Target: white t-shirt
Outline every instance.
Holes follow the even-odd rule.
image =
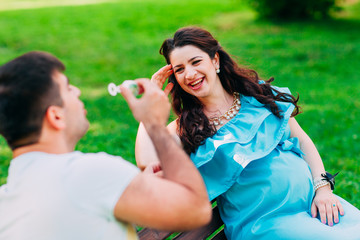
[[[119,157],[112,156],[105,153],[87,154],[79,152],[73,152],[65,154],[49,154],[41,152],[31,152],[19,156],[11,161],[7,183],[0,187],[0,240],[88,240],[137,239],[134,228],[130,225],[116,220],[113,213],[115,204],[127,186],[139,172],[138,168]]]

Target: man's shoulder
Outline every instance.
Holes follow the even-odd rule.
[[[116,159],[117,160],[125,161],[121,156],[117,156],[109,154],[105,152],[90,153],[86,153],[78,151],[75,151],[68,154],[74,157],[79,159],[83,158],[95,160],[108,160],[108,159],[112,160]]]
[[[73,157],[66,160],[67,164],[64,174],[63,182],[66,190],[73,201],[82,205],[91,204],[88,206],[99,205],[103,205],[105,200],[107,206],[109,217],[112,213],[114,205],[128,185],[139,172],[138,168],[129,162],[120,157],[108,154],[104,152],[94,153],[89,153],[75,152],[68,155]]]
[[[75,151],[69,155],[69,159],[71,168],[76,169],[80,171],[90,171],[105,172],[117,170],[128,171],[137,171],[137,167],[131,163],[123,159],[122,157],[108,154],[104,152],[92,153],[86,153]]]

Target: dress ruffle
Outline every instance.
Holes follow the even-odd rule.
[[[254,98],[247,96],[240,96],[242,105],[239,113],[204,142],[191,157],[203,177],[210,200],[217,198],[220,214],[225,226],[225,233],[228,239],[316,239],[320,238],[333,239],[360,239],[359,233],[360,211],[344,200],[339,199],[345,211],[345,216],[340,216],[340,223],[332,227],[322,223],[316,218],[311,217],[310,210],[314,195],[313,183],[309,166],[305,160],[301,157],[302,153],[299,147],[299,140],[291,137],[290,127],[288,122],[294,109],[294,104],[285,102],[276,102],[282,113],[282,118],[278,118],[268,109]],[[280,92],[289,93],[288,89],[276,88]]]
[[[190,156],[192,160],[202,174],[207,187],[210,200],[221,194],[230,188],[235,180],[246,166],[252,161],[265,157],[279,145],[285,150],[291,150],[301,155],[301,153],[296,139],[289,139],[290,131],[288,125],[288,121],[294,109],[294,105],[292,103],[276,101],[283,118],[277,117],[267,108],[253,97],[240,95],[241,108],[237,115],[218,130],[216,134],[211,137],[207,138],[203,145],[200,145],[195,153]],[[290,91],[286,88],[276,88],[277,90],[290,94]]]

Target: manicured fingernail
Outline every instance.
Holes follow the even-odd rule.
[[[333,223],[329,223],[329,226],[333,226]]]
[[[335,219],[335,223],[338,223],[340,221],[336,220]]]
[[[324,220],[320,221],[324,224],[326,223]]]

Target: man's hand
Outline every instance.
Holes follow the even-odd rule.
[[[143,94],[141,98],[137,99],[131,92],[130,90],[120,85],[121,93],[127,102],[136,120],[143,123],[146,127],[151,126],[155,124],[163,126],[166,126],[167,121],[169,116],[170,108],[170,104],[168,99],[166,93],[161,90],[155,83],[151,83],[148,79],[138,79],[135,80],[139,87],[139,88],[143,90]]]
[[[159,171],[161,167],[154,165],[150,166],[132,180],[119,199],[114,209],[114,216],[119,220],[133,223],[142,226],[165,230],[178,230],[182,231],[200,227],[208,223],[211,219],[211,206],[203,179],[193,163],[188,156],[175,141],[166,128],[166,123],[168,119],[170,109],[170,105],[166,93],[169,89],[162,91],[159,86],[144,79],[135,80],[144,93],[140,99],[135,98],[129,90],[123,87],[121,89],[122,94],[128,103],[132,111],[135,118],[143,123],[155,149],[160,162],[162,171]],[[162,177],[157,177],[162,173]]]

